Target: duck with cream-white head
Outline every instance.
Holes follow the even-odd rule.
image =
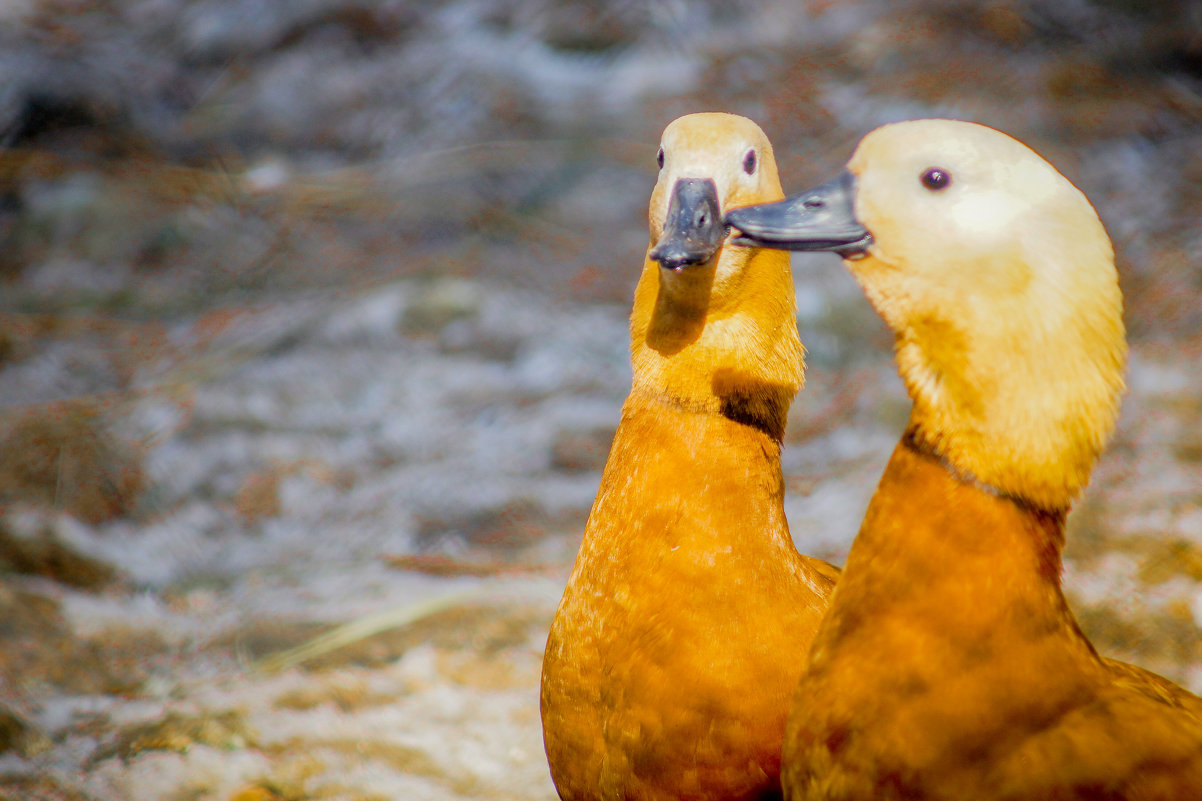
[[[746,242],[789,249],[836,251],[894,334],[896,361],[913,403],[910,421],[870,504],[795,696],[783,753],[785,794],[789,799],[1178,800],[1202,798],[1202,701],[1157,674],[1100,657],[1079,629],[1060,588],[1065,518],[1116,424],[1126,352],[1121,299],[1110,241],[1086,197],[1039,155],[1012,138],[982,125],[948,120],[921,120],[888,125],[865,136],[839,179],[779,203],[737,210],[727,216]]]

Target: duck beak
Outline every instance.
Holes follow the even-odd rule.
[[[741,232],[734,240],[734,244],[759,246],[798,251],[833,251],[845,257],[864,253],[873,241],[871,234],[855,216],[854,205],[857,179],[849,172],[845,172],[837,178],[814,189],[793,195],[780,202],[734,209],[727,214],[726,221]]]
[[[674,185],[664,228],[657,245],[649,254],[650,258],[660,263],[661,267],[679,272],[686,266],[702,264],[710,260],[722,245],[727,233],[722,217],[715,182],[711,179],[678,179]]]

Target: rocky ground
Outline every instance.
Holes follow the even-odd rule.
[[[429,9],[402,2],[201,0],[28,0],[0,8],[0,632],[0,799],[553,799],[538,728],[537,675],[547,625],[573,556],[629,380],[625,316],[646,243],[645,211],[659,130],[681,112],[720,108],[753,116],[773,138],[788,190],[832,175],[861,134],[884,121],[935,114],[980,120],[1013,133],[1049,157],[1094,200],[1117,245],[1131,336],[1130,390],[1116,437],[1072,518],[1065,580],[1081,622],[1103,651],[1148,666],[1202,691],[1202,316],[1196,255],[1202,245],[1202,19],[1186,3],[997,2],[619,4],[453,2]],[[832,256],[795,260],[801,332],[809,351],[808,383],[792,411],[785,452],[789,519],[800,549],[841,562],[908,409],[882,327]]]

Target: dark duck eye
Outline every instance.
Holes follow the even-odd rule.
[[[928,189],[934,191],[939,191],[948,187],[951,182],[951,176],[949,172],[937,167],[931,167],[924,171],[920,177],[921,183]]]
[[[664,155],[664,151],[662,147],[660,147],[657,153],[656,160],[658,166],[661,170],[663,168],[665,156]]]
[[[743,170],[749,175],[754,174],[757,164],[757,158],[755,150],[751,149],[745,154],[743,161]]]

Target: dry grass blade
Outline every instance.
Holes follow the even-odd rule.
[[[490,581],[408,605],[387,609],[352,620],[295,647],[256,661],[252,666],[253,671],[274,673],[333,652],[384,632],[404,627],[451,609],[487,599],[498,600],[500,595],[509,598],[516,594],[531,595],[553,602],[558,600],[562,586],[554,581],[524,577],[518,582]]]

